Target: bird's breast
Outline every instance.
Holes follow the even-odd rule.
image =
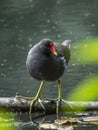
[[[60,78],[63,74],[66,67],[66,63],[64,57],[62,56],[63,57],[51,55],[47,57],[48,56],[35,54],[33,56],[29,54],[29,56],[27,58],[27,67],[32,77],[38,80],[54,81]]]

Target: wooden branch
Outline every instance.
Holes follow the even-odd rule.
[[[17,99],[13,97],[9,98],[0,98],[0,108],[4,108],[15,112],[29,112],[29,109],[31,101],[27,100],[20,98],[22,99]],[[67,101],[65,104],[62,100],[60,105],[59,105],[61,113],[63,110],[64,112],[71,111],[81,111],[79,110],[85,111],[83,110],[87,111],[91,111],[98,110],[98,102],[77,102]],[[56,112],[56,102],[57,104],[56,100],[44,99],[45,100],[41,100],[46,110],[45,111],[46,114],[55,114]],[[32,111],[40,112],[44,111],[42,107],[41,106],[38,101],[36,103],[35,101],[34,107],[31,109],[33,109]]]

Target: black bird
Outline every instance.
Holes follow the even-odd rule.
[[[41,41],[33,46],[28,53],[26,64],[28,70],[30,74],[34,79],[42,81],[41,82],[41,83],[38,91],[36,95],[32,100],[31,107],[34,105],[35,101],[40,101],[40,97],[44,84],[45,81],[58,81],[58,100],[62,99],[61,98],[61,85],[60,78],[63,74],[68,64],[70,57],[70,49],[69,51],[70,44],[68,44],[72,41],[68,40],[65,40],[62,44],[56,43],[49,39],[42,39]],[[45,107],[40,103],[43,108]]]

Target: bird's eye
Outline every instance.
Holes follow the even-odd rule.
[[[51,47],[55,45],[51,42],[49,46]]]
[[[46,47],[50,47],[50,44],[52,43],[48,42],[45,44]]]

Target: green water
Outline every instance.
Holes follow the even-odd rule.
[[[0,97],[9,97],[14,96],[17,92],[25,96],[34,96],[36,93],[40,82],[32,79],[27,71],[25,64],[27,54],[32,45],[37,43],[43,38],[49,38],[57,42],[62,42],[66,39],[73,40],[71,49],[73,49],[75,42],[83,39],[87,39],[98,35],[98,14],[97,16],[98,9],[98,1],[96,0],[59,0],[41,0],[43,1],[38,0],[34,1],[35,0],[21,0],[23,1],[17,0],[18,1],[12,0],[1,0],[0,3]],[[98,72],[98,68],[97,65],[84,65],[79,66],[75,65],[75,59],[71,59],[68,68],[62,78],[62,95],[65,99],[70,92],[75,88],[76,84],[82,80],[88,75],[91,75]],[[56,83],[46,83],[45,89],[43,91],[43,97],[53,97],[51,98],[57,97],[57,88]],[[28,125],[28,126],[22,129],[27,129],[27,128],[31,130],[33,128]],[[90,127],[89,130],[93,130],[93,127]]]

